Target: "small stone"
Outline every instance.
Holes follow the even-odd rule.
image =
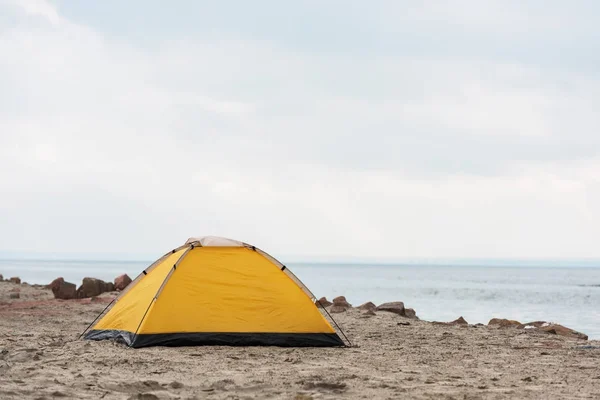
[[[549,325],[538,328],[540,330],[552,334],[583,340],[588,340],[588,336],[584,334],[558,324],[549,324]]]
[[[377,306],[373,303],[369,301],[357,307],[358,309],[365,310],[373,311],[376,310]]]
[[[340,306],[348,308],[351,308],[352,306],[351,304],[347,302],[346,298],[343,296],[339,296],[333,299],[333,305],[336,306]]]
[[[343,306],[333,304],[335,305],[332,305],[329,311],[331,313],[339,313],[346,312],[347,310],[347,308]]]
[[[372,310],[368,310],[362,314],[362,317],[365,318],[369,318],[376,315],[376,313]]]
[[[126,274],[122,274],[114,279],[114,288],[115,290],[120,291],[124,290],[132,281],[132,279]]]
[[[318,301],[317,303],[321,305],[323,308],[331,306],[333,303],[327,300],[326,297],[321,297]]]
[[[169,386],[174,389],[179,389],[185,387],[183,386],[185,385],[180,382],[174,381],[170,383]]]
[[[449,324],[454,325],[468,325],[468,323],[462,316],[457,319],[449,323]]]
[[[519,321],[505,319],[493,318],[488,322],[488,326],[510,327],[516,327],[522,325]]]
[[[404,312],[404,316],[407,318],[414,319],[418,319],[418,318],[414,309],[410,308],[405,308]]]
[[[77,290],[77,298],[88,298],[99,295],[106,292],[114,291],[114,284],[111,282],[107,283],[99,279],[87,277],[83,279],[81,286]]]
[[[384,303],[380,305],[375,309],[378,311],[385,311],[394,313],[403,316],[405,316],[405,307],[403,302],[398,301],[396,302],[392,302]]]
[[[50,285],[55,298],[64,300],[75,299],[77,295],[76,285],[72,283],[65,282],[63,278],[56,278]]]

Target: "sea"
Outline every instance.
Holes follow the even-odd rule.
[[[468,265],[453,263],[438,264],[348,263],[315,263],[298,262],[287,264],[294,274],[307,285],[317,298],[325,296],[329,299],[343,294],[351,304],[359,305],[370,300],[376,304],[392,301],[403,301],[406,307],[413,308],[421,320],[449,322],[461,316],[471,324],[486,323],[492,318],[504,318],[527,322],[539,320],[558,323],[584,333],[591,339],[600,340],[600,262],[580,263],[571,266],[566,262],[529,265],[515,262],[505,263],[472,263]],[[134,278],[152,261],[119,261],[40,259],[0,259],[0,272],[5,278],[16,276],[29,283],[47,284],[60,275],[70,282],[79,283],[83,277],[90,276],[110,281],[124,272]]]

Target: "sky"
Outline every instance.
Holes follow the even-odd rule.
[[[204,1],[110,0],[95,2],[56,0],[0,0],[0,252],[160,255],[192,236],[218,235],[249,242],[279,257],[395,259],[422,258],[600,258],[600,29],[600,3],[593,1],[399,1]]]

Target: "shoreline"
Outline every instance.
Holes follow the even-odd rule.
[[[106,293],[94,298],[71,300],[54,300],[51,290],[41,286],[19,285],[2,282],[0,289],[0,399],[67,397],[71,398],[138,399],[263,398],[309,399],[326,398],[509,398],[536,398],[554,396],[561,398],[592,398],[600,396],[600,341],[587,341],[539,331],[496,326],[438,323],[409,318],[387,311],[374,311],[372,315],[356,307],[332,314],[354,346],[346,348],[223,347],[219,346],[131,349],[110,341],[93,342],[76,338],[117,293]],[[20,299],[9,299],[10,291],[19,287]]]

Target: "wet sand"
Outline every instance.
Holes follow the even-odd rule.
[[[264,399],[391,399],[404,398],[427,399],[535,399],[546,398],[567,399],[600,398],[600,341],[584,341],[523,329],[480,326],[450,326],[409,319],[387,312],[379,312],[369,317],[357,308],[334,316],[355,346],[350,348],[199,347],[131,349],[110,341],[96,342],[79,340],[78,336],[117,293],[107,294],[95,300],[54,300],[50,289],[0,282],[0,399]],[[18,288],[20,299],[9,298]]]

